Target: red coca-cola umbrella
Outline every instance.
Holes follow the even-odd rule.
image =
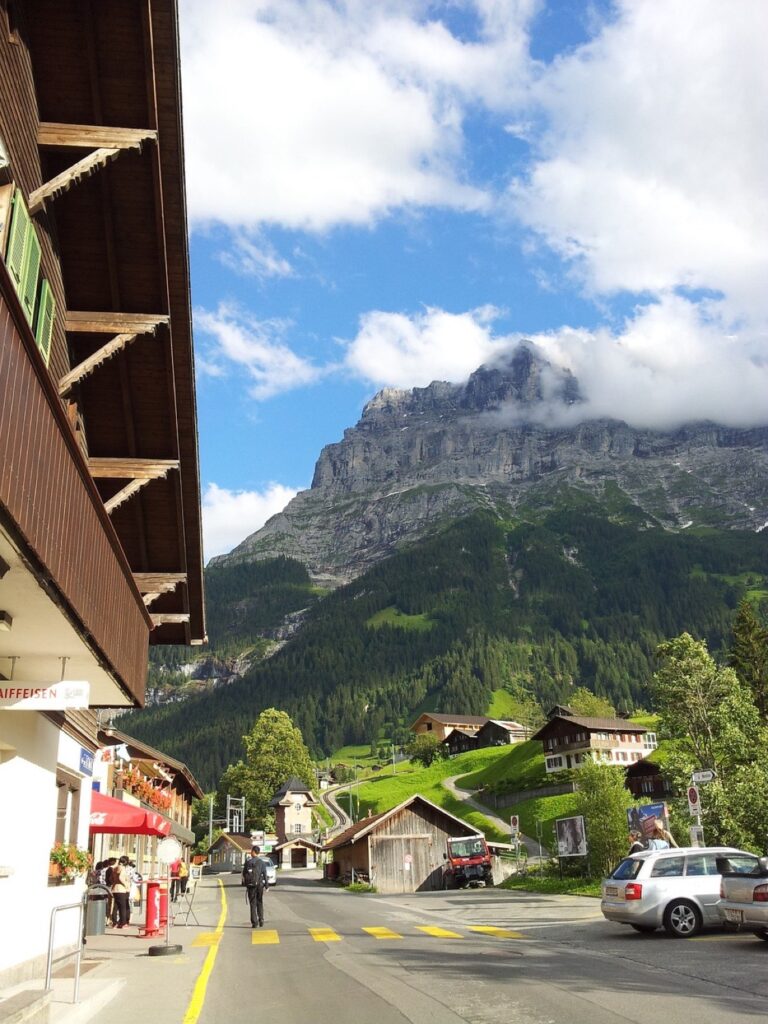
[[[165,836],[171,833],[171,822],[160,814],[115,799],[93,790],[91,803],[90,834],[115,834]]]

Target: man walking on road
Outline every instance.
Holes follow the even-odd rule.
[[[241,884],[247,888],[247,896],[250,908],[251,928],[262,927],[264,922],[263,903],[263,896],[266,885],[266,868],[260,857],[260,847],[254,843],[251,849],[251,853],[244,861]]]

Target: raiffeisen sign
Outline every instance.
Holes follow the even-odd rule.
[[[73,681],[67,680],[47,685],[14,681],[0,684],[0,708],[6,710],[57,710],[81,708],[87,708],[89,704],[90,683],[86,681]]]

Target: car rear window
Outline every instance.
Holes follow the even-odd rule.
[[[727,874],[734,874],[750,875],[756,877],[760,876],[760,864],[758,858],[744,854],[728,854],[716,856],[716,866],[718,873]]]
[[[609,877],[620,880],[628,880],[636,878],[644,862],[640,859],[628,858],[621,862]]]
[[[684,872],[685,860],[683,856],[660,857],[653,865],[650,875],[652,877],[667,877],[682,876]]]

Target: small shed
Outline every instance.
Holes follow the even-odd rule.
[[[448,752],[451,756],[473,750],[478,747],[477,731],[453,728],[441,743],[447,748]]]
[[[442,889],[443,863],[447,837],[482,835],[480,831],[417,794],[390,810],[361,820],[327,843],[324,849],[332,853],[341,879],[353,872],[366,876],[382,893],[402,893]]]
[[[476,746],[480,748],[495,746],[506,745],[521,741],[526,738],[526,728],[522,724],[512,721],[488,720],[479,730],[476,737],[477,741]]]
[[[250,853],[252,842],[251,833],[235,833],[223,832],[215,841],[209,849],[207,870],[211,872],[237,871],[242,869],[245,856]]]

